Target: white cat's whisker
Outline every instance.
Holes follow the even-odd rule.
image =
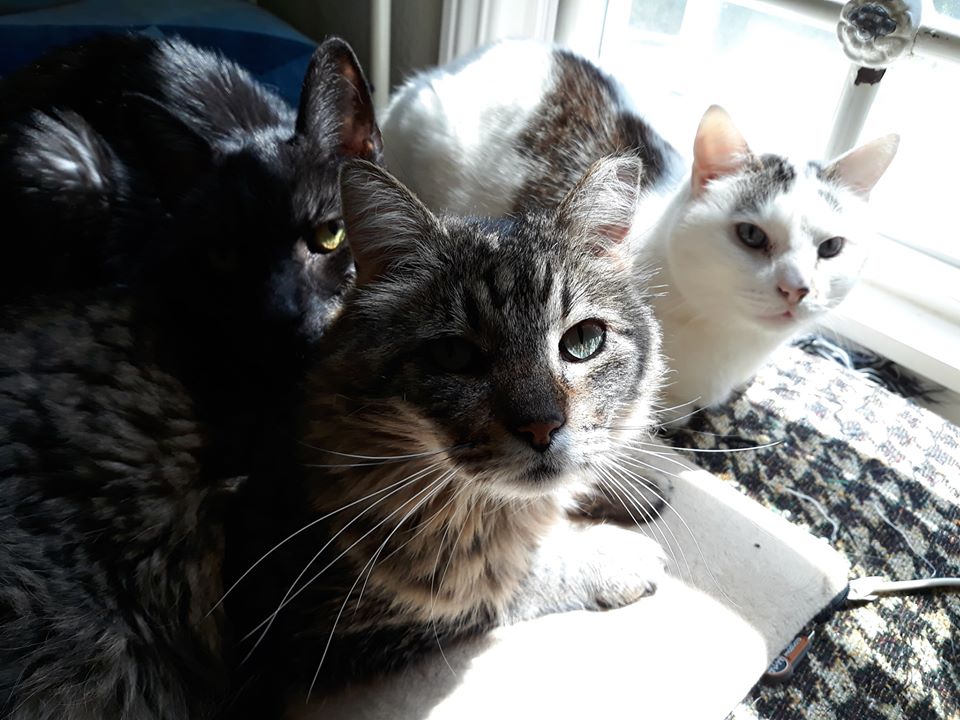
[[[316,518],[292,533],[276,544],[261,556],[236,580],[229,587],[207,613],[205,617],[209,617],[226,599],[246,577],[271,555],[287,543],[316,525],[347,509],[372,498],[398,487],[410,481],[408,477],[372,492],[365,496],[350,502],[335,510]],[[437,463],[429,467],[438,467],[442,463]]]

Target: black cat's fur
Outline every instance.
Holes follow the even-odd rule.
[[[366,82],[349,47],[337,38],[326,41],[313,56],[297,114],[233,63],[181,41],[107,36],[55,53],[0,83],[0,211],[5,219],[0,285],[0,711],[15,720],[169,719],[217,717],[230,707],[231,634],[221,605],[227,506],[249,475],[271,464],[270,437],[287,435],[284,419],[301,374],[305,351],[321,334],[353,277],[352,257],[345,245],[327,255],[311,252],[312,229],[341,217],[337,169],[348,156],[380,160],[381,146]]]

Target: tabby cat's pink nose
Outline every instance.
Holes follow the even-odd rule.
[[[565,422],[565,418],[557,415],[547,419],[534,421],[516,427],[515,432],[526,440],[536,450],[542,452],[548,448],[552,440],[554,434]]]

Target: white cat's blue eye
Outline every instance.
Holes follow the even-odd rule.
[[[585,320],[570,328],[563,334],[560,344],[561,355],[567,360],[573,362],[580,362],[590,359],[600,351],[604,343],[606,332],[605,328],[600,322],[593,320]]]
[[[820,243],[818,247],[818,256],[821,258],[831,258],[837,256],[843,248],[846,240],[842,237],[834,237]]]
[[[759,249],[766,248],[769,243],[766,233],[759,227],[751,223],[741,222],[736,225],[736,233],[741,242],[748,247],[752,249]]]

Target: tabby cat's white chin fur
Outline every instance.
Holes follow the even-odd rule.
[[[865,200],[895,155],[898,139],[894,134],[868,143],[830,162],[798,161],[776,154],[755,154],[724,111],[714,106],[705,113],[693,143],[692,157],[685,161],[634,109],[645,104],[629,97],[620,85],[583,58],[533,42],[508,41],[485,48],[449,66],[418,75],[396,94],[383,125],[388,166],[433,208],[464,215],[504,216],[531,206],[554,206],[573,182],[595,159],[627,150],[643,159],[645,200],[639,204],[631,233],[639,239],[637,262],[659,270],[656,313],[664,332],[664,353],[669,364],[665,404],[676,408],[667,419],[724,400],[736,387],[745,383],[778,345],[819,320],[846,296],[860,273],[873,234]]]

